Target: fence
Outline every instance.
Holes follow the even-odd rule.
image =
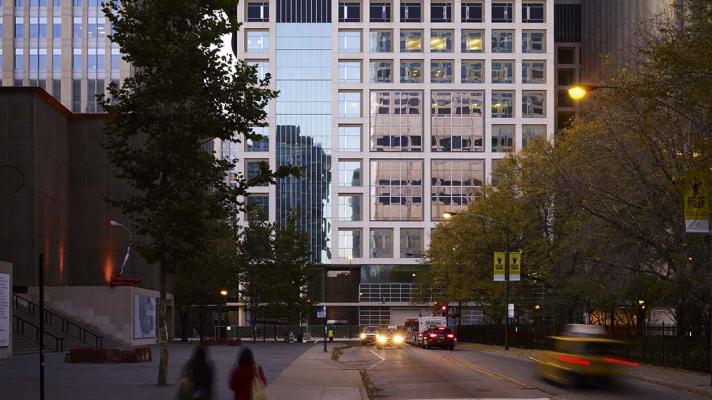
[[[643,329],[633,326],[616,326],[612,333],[608,327],[608,336],[624,342],[615,352],[620,356],[632,360],[653,364],[702,371],[710,371],[710,345],[709,326],[703,325],[694,325],[685,327],[669,326],[648,326]],[[536,349],[550,349],[552,344],[548,337],[561,333],[563,326],[543,325],[516,325],[509,328],[509,346]],[[458,327],[458,341],[497,345],[504,345],[504,325],[464,325]]]
[[[323,325],[298,326],[267,324],[258,324],[254,326],[229,326],[229,331],[226,326],[220,331],[221,327],[203,327],[203,333],[195,331],[200,335],[206,337],[211,337],[224,336],[228,338],[241,338],[245,339],[254,338],[258,341],[280,341],[284,340],[285,332],[291,329],[295,337],[308,333],[314,338],[323,338]],[[334,329],[334,335],[336,339],[357,339],[359,335],[360,330],[358,325],[329,325],[330,329]]]

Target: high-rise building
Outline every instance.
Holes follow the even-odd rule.
[[[111,81],[119,81],[130,74],[129,65],[121,59],[118,45],[109,41],[106,36],[112,27],[102,12],[100,0],[15,0],[2,2],[2,48],[0,54],[3,86],[40,86],[73,112],[89,113],[100,112],[95,95],[104,92]]]
[[[281,94],[268,105],[268,126],[260,129],[263,141],[222,146],[223,156],[242,156],[238,171],[248,176],[258,171],[259,161],[268,161],[272,168],[289,163],[303,168],[301,176],[282,180],[276,185],[252,188],[246,202],[263,208],[270,221],[284,222],[292,209],[297,211],[311,242],[311,257],[324,268],[318,302],[327,306],[327,319],[346,323],[402,325],[406,318],[430,314],[430,304],[411,304],[411,293],[433,230],[445,212],[458,212],[478,197],[499,160],[525,147],[532,137],[553,137],[555,116],[554,7],[553,0],[407,1],[249,0],[239,5],[238,17],[244,24],[233,42],[237,56],[257,66],[261,74],[271,73],[271,86]],[[477,309],[464,314],[465,322],[478,320]]]

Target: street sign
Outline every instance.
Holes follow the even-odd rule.
[[[709,233],[709,180],[699,177],[687,176],[685,180],[684,211],[685,218],[686,232],[691,233]]]
[[[317,310],[317,318],[326,318],[326,306],[316,306]]]
[[[505,281],[505,252],[494,252],[494,281]]]
[[[521,277],[521,252],[510,252],[509,273],[510,277],[509,278],[510,281],[520,281]]]
[[[515,316],[515,312],[514,305],[513,303],[509,303],[508,306],[508,318],[514,318]]]

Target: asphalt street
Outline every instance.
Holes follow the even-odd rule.
[[[366,370],[376,390],[375,397],[381,399],[471,399],[494,398],[527,399],[698,399],[702,397],[661,386],[623,377],[610,387],[569,387],[553,385],[542,380],[536,375],[534,362],[496,354],[465,350],[425,350],[410,346],[403,349],[389,349],[379,350],[371,346],[353,346],[344,351],[339,361],[348,365]]]

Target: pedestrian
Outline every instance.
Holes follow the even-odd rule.
[[[192,355],[184,367],[179,384],[179,388],[177,398],[179,400],[210,400],[212,397],[212,390],[213,368],[210,361],[208,360],[207,351],[202,345],[196,345]]]
[[[328,335],[329,343],[333,343],[334,337],[334,332],[333,327],[332,327],[328,329]]]
[[[230,380],[230,387],[234,394],[234,400],[266,400],[266,387],[267,383],[262,368],[255,363],[253,352],[248,348],[244,348],[240,354],[237,365],[233,369]]]

